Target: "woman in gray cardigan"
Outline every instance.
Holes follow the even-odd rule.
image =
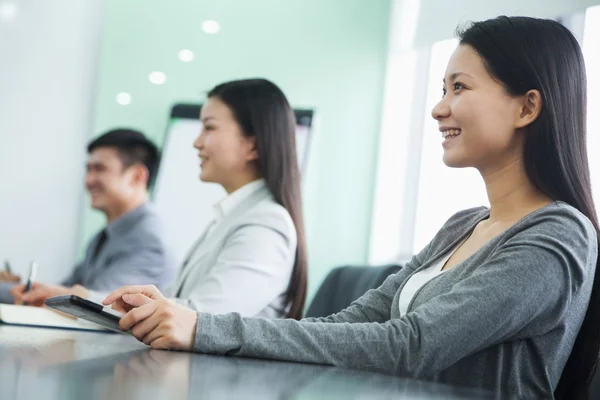
[[[196,312],[166,300],[152,288],[126,288],[109,295],[104,304],[119,303],[136,307],[120,320],[122,329],[131,329],[135,337],[155,348],[334,365],[489,389],[498,393],[527,398],[584,398],[598,356],[600,316],[598,274],[598,221],[592,200],[585,134],[586,84],[583,58],[575,37],[556,21],[517,17],[502,17],[473,24],[460,34],[460,43],[448,63],[443,86],[443,96],[432,112],[442,131],[445,164],[451,167],[476,167],[482,175],[491,207],[461,211],[448,220],[431,242],[397,274],[389,277],[380,288],[370,291],[343,312],[324,318],[297,321],[244,318],[237,314],[214,315]],[[439,193],[441,202],[453,193]]]

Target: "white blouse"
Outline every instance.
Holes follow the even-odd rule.
[[[412,275],[408,280],[402,290],[399,297],[399,303],[400,315],[402,316],[406,314],[408,307],[416,293],[429,281],[445,272],[442,268],[462,243],[461,243],[449,251],[439,260],[430,266]]]

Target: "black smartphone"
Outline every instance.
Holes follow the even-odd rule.
[[[49,307],[65,313],[97,324],[113,331],[121,333],[130,334],[130,331],[124,332],[119,327],[119,322],[124,314],[105,306],[74,295],[66,295],[49,298],[44,303]]]

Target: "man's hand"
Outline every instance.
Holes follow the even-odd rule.
[[[15,303],[21,305],[25,303],[29,305],[39,307],[43,306],[46,299],[51,297],[63,295],[76,295],[83,298],[87,298],[89,294],[88,290],[82,286],[78,285],[69,288],[64,286],[56,285],[50,285],[34,282],[31,287],[30,291],[25,292],[25,285],[17,285],[11,289],[11,295],[13,296]]]
[[[2,282],[19,283],[21,279],[20,276],[16,275],[13,274],[3,270],[4,271],[0,271],[0,282]]]

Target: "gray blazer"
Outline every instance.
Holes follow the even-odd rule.
[[[267,187],[263,186],[253,193],[227,215],[212,229],[204,232],[188,254],[178,274],[176,282],[164,293],[179,303],[198,311],[214,313],[236,312],[246,316],[257,316],[275,318],[284,316],[287,310],[283,298],[289,284],[295,259],[297,240],[295,226],[287,210],[276,202]]]
[[[103,246],[94,259],[94,254],[103,231],[96,234],[89,244],[83,261],[77,265],[71,275],[61,283],[66,286],[80,284],[93,291],[102,292],[109,292],[125,285],[150,284],[162,287],[172,282],[176,273],[176,266],[173,255],[167,247],[162,220],[149,204],[145,204],[114,221],[105,228],[107,237]]]
[[[563,202],[556,202],[530,214],[489,242],[465,261],[426,283],[415,295],[405,315],[400,315],[398,299],[405,283],[412,274],[429,266],[471,234],[476,224],[489,216],[489,210],[482,208],[466,210],[452,217],[425,248],[396,274],[391,276],[377,289],[371,290],[345,310],[329,317],[299,321],[243,318],[236,314],[214,315],[199,313],[194,348],[195,352],[286,360],[339,366],[438,381],[454,385],[484,388],[500,394],[530,399],[552,398],[586,312],[590,297],[598,253],[596,232],[591,222],[577,210]]]

